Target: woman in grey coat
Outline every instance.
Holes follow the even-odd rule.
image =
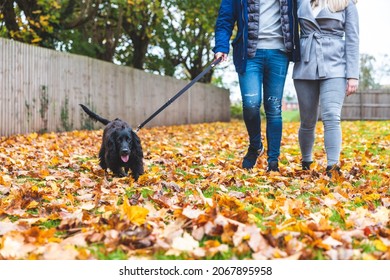
[[[312,152],[315,136],[315,129],[318,118],[318,105],[321,104],[320,114],[324,127],[324,141],[327,158],[327,164],[326,171],[330,178],[334,170],[340,171],[339,162],[342,140],[341,125],[340,127],[341,112],[345,96],[352,94],[357,90],[359,74],[359,23],[358,14],[354,0],[298,0],[298,14],[300,30],[301,61],[294,64],[293,74],[294,84],[298,98],[301,122],[299,130],[299,142],[302,155],[302,169],[309,170],[313,161]]]

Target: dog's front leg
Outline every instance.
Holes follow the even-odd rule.
[[[124,171],[122,167],[113,167],[109,169],[111,169],[111,171],[116,175],[114,176],[120,177],[124,177],[128,175],[124,172]]]
[[[107,168],[107,164],[105,158],[105,150],[103,146],[102,146],[99,153],[99,165],[100,165],[102,169],[106,170]]]
[[[135,181],[137,181],[140,175],[144,174],[144,169],[142,160],[137,160],[139,161],[135,161],[130,167],[132,173],[132,177],[133,177]]]

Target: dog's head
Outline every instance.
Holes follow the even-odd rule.
[[[132,158],[136,158],[143,159],[143,154],[142,149],[139,137],[137,135],[126,122],[124,122],[119,119],[115,119],[106,126],[105,131],[103,137],[103,145],[107,148],[105,153],[112,155],[112,158],[118,158],[123,165],[127,165]]]
[[[115,143],[116,149],[117,150],[122,161],[123,162],[125,163],[129,161],[129,159],[133,146],[133,134],[131,129],[129,128],[125,128],[116,131]]]

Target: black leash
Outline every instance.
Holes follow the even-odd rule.
[[[187,90],[196,82],[203,77],[206,73],[210,71],[210,69],[216,66],[222,59],[222,57],[221,57],[217,59],[216,59],[196,77],[188,84],[174,96],[171,98],[162,106],[148,118],[137,127],[135,131],[137,132],[142,128],[162,111],[172,103]]]

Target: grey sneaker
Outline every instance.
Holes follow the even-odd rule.
[[[310,165],[314,162],[312,161],[302,161],[302,170],[310,170]]]
[[[332,178],[333,175],[336,174],[340,176],[341,174],[340,168],[339,166],[335,164],[336,165],[328,166],[326,168],[326,175],[330,178]]]

